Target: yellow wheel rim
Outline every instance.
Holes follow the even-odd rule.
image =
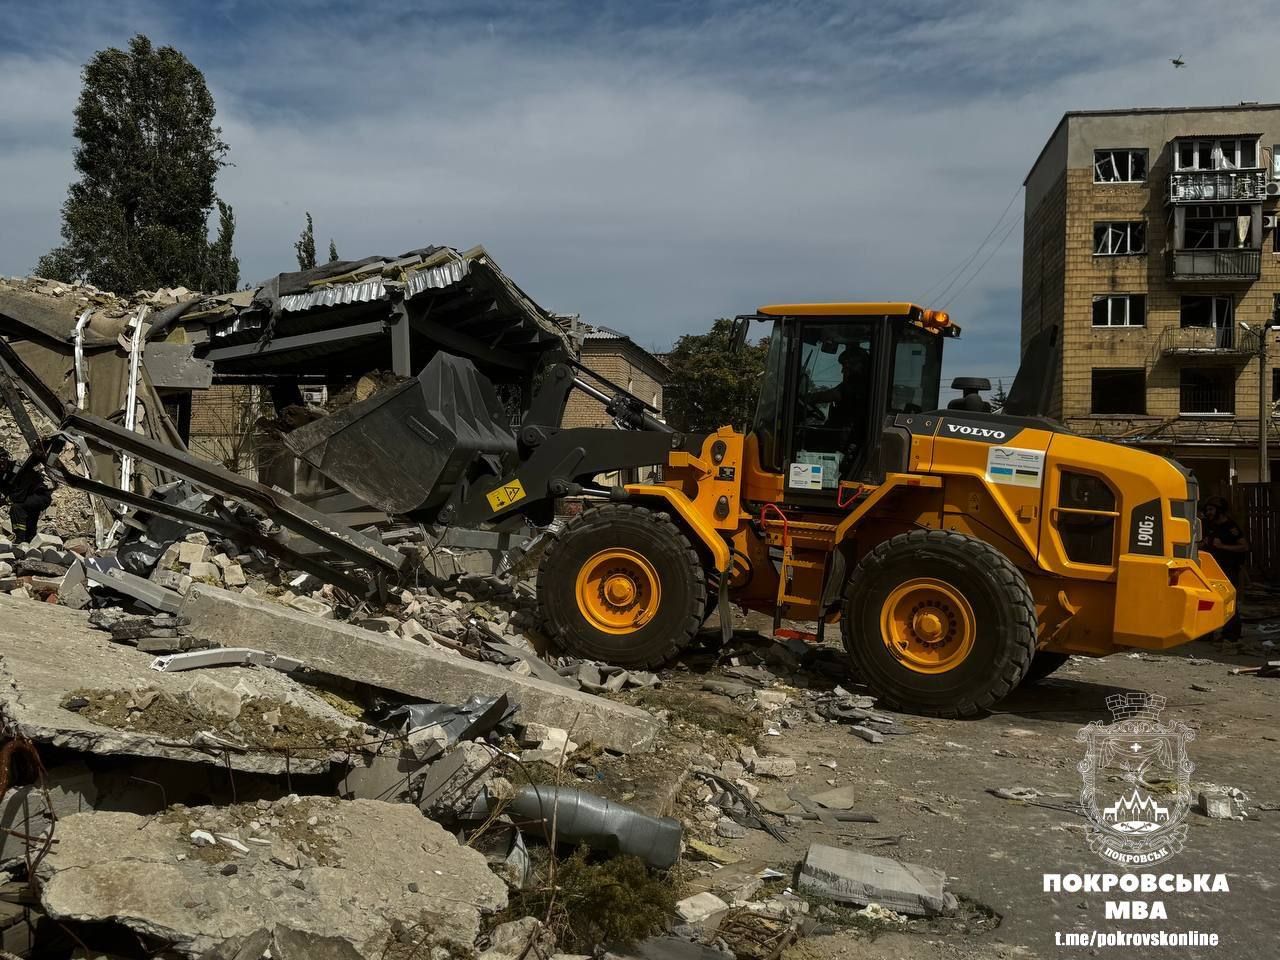
[[[622,548],[611,548],[596,553],[583,564],[576,579],[576,597],[580,613],[593,628],[611,634],[628,634],[640,629],[652,619],[661,602],[661,585],[656,569],[645,557],[633,550]]]
[[[908,669],[922,674],[940,674],[954,669],[967,658],[973,648],[976,631],[976,621],[971,605],[957,589],[944,581],[931,578],[916,578],[901,584],[890,593],[882,605],[881,624],[882,640],[891,654]]]

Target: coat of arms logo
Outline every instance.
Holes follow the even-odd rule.
[[[1083,780],[1081,803],[1090,822],[1088,837],[1090,848],[1110,862],[1125,866],[1157,864],[1182,850],[1188,827],[1183,823],[1192,803],[1190,776],[1195,767],[1186,754],[1186,744],[1195,738],[1195,731],[1180,721],[1161,723],[1159,717],[1167,702],[1164,696],[1141,693],[1108,695],[1106,702],[1115,722],[1093,721],[1078,732],[1076,739],[1086,744],[1085,756],[1077,765]]]

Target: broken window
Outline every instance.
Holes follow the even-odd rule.
[[[1243,137],[1242,138],[1180,139],[1175,142],[1174,163],[1176,171],[1198,171],[1255,169],[1260,166],[1258,138]]]
[[[1145,414],[1145,371],[1141,368],[1094,368],[1092,374],[1091,413],[1104,415]]]
[[[1272,385],[1271,392],[1273,405],[1280,402],[1280,368],[1272,368]]]
[[[1232,296],[1183,296],[1181,300],[1180,321],[1182,327],[1231,327],[1234,319],[1234,305]]]
[[[1145,294],[1106,294],[1093,296],[1093,326],[1100,327],[1122,326],[1127,327],[1140,327],[1145,325]]]
[[[1197,415],[1234,414],[1235,386],[1235,372],[1229,367],[1216,368],[1186,369],[1180,370],[1180,413]]]
[[[1251,247],[1253,220],[1258,205],[1242,204],[1212,204],[1191,206],[1186,208],[1181,241],[1177,249],[1238,249]]]
[[[1094,183],[1142,182],[1146,179],[1147,169],[1147,151],[1143,149],[1100,149],[1094,151]]]
[[[1141,254],[1146,252],[1145,237],[1145,221],[1100,221],[1094,223],[1094,254],[1100,256],[1111,256]]]

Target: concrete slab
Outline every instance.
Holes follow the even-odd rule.
[[[323,718],[349,723],[340,713],[287,677],[273,670],[233,667],[182,674],[160,673],[148,668],[153,658],[131,647],[112,642],[107,633],[90,627],[86,614],[58,606],[0,595],[0,720],[36,742],[104,755],[120,754],[196,762],[224,767],[228,761],[220,755],[162,739],[158,734],[107,727],[61,705],[71,692],[80,688],[133,690],[144,686],[178,696],[189,690],[198,676],[212,674],[220,684],[233,687],[241,681],[275,698],[292,702]],[[290,770],[293,774],[326,772],[331,764],[327,756],[295,756],[288,760],[280,754],[229,752],[231,769],[249,772],[277,774]]]
[[[955,900],[944,892],[945,877],[942,872],[922,865],[869,855],[816,843],[811,845],[800,869],[798,884],[801,890],[820,894],[838,902],[865,905],[873,902],[901,913],[917,916],[934,916],[943,913]]]
[[[646,752],[652,749],[661,724],[646,711],[531,677],[520,677],[504,669],[438,651],[410,639],[311,617],[278,604],[199,584],[189,590],[181,611],[190,621],[189,629],[196,637],[230,645],[260,644],[273,652],[300,659],[311,669],[399,693],[403,696],[460,704],[470,696],[506,694],[519,708],[518,720],[572,729],[572,735],[579,743],[591,742],[619,752]]]
[[[159,817],[110,812],[80,813],[59,821],[56,844],[39,868],[42,908],[56,920],[110,920],[168,945],[166,953],[193,958],[231,938],[246,937],[282,924],[302,933],[348,941],[358,958],[383,958],[395,923],[411,926],[429,916],[433,936],[454,955],[472,944],[482,916],[507,906],[506,884],[489,870],[484,855],[460,844],[444,828],[422,816],[413,805],[372,801],[288,797],[270,804],[172,809]],[[219,839],[212,845],[196,846],[189,836],[201,828]]]

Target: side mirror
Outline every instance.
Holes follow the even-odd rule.
[[[747,339],[751,317],[741,315],[734,318],[730,333],[730,352],[736,354],[741,350]]]

